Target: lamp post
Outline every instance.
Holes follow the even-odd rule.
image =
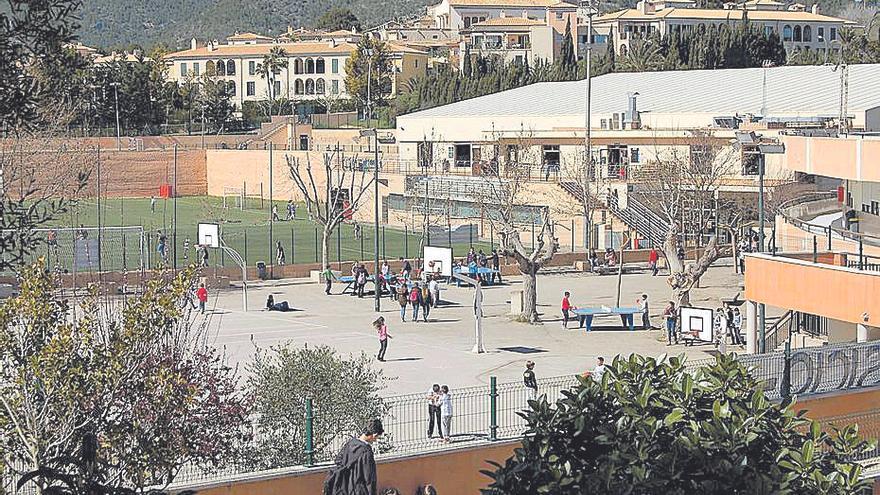
[[[360,137],[367,137],[372,136],[374,140],[374,164],[373,168],[374,204],[374,285],[375,289],[374,300],[374,309],[377,313],[381,311],[381,303],[379,277],[379,251],[380,247],[379,240],[379,178],[378,171],[379,167],[378,134],[375,128],[360,130]]]
[[[585,160],[583,190],[585,204],[584,219],[585,238],[584,243],[585,251],[588,253],[592,243],[592,228],[590,214],[591,205],[590,182],[592,164],[591,141],[591,69],[592,47],[593,43],[592,34],[592,20],[597,10],[593,0],[581,0],[580,5],[581,9],[585,9],[587,18],[586,71],[586,80],[585,137]]]
[[[111,82],[110,85],[114,88],[115,104],[116,135],[116,139],[117,151],[121,151],[121,143],[120,124],[119,111],[118,92],[119,82]]]

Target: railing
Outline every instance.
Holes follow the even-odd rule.
[[[789,310],[782,316],[765,332],[764,347],[768,352],[775,352],[788,340],[791,334],[792,319],[793,311]]]
[[[662,245],[665,235],[669,228],[668,223],[664,222],[658,215],[640,202],[631,194],[627,199],[627,208],[620,208],[617,196],[611,195],[606,195],[605,202],[614,214],[637,232],[644,238],[649,240],[655,245]]]

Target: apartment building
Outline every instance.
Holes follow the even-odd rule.
[[[169,67],[168,78],[179,83],[197,78],[209,72],[227,82],[233,100],[239,108],[246,101],[258,101],[267,99],[270,92],[266,79],[260,75],[258,69],[264,57],[274,48],[282,48],[287,55],[287,65],[274,81],[273,95],[295,101],[312,101],[324,99],[348,98],[345,85],[345,64],[357,47],[354,43],[330,41],[308,41],[281,43],[276,42],[270,43],[263,42],[227,44],[208,43],[199,47],[194,39],[190,49],[167,54],[165,60]],[[427,54],[405,46],[388,44],[394,69],[393,88],[395,94],[409,79],[425,73],[427,65]]]
[[[856,24],[850,20],[820,14],[816,3],[808,12],[801,3],[788,6],[774,0],[751,0],[743,4],[726,4],[724,9],[697,9],[694,0],[640,0],[636,8],[617,11],[603,15],[594,20],[595,25],[609,29],[611,33],[610,41],[618,54],[626,54],[633,39],[656,33],[664,36],[677,30],[689,30],[699,25],[718,25],[748,20],[751,24],[759,27],[767,33],[776,33],[782,40],[787,51],[808,50],[840,49],[840,29]]]
[[[559,0],[443,0],[439,3],[428,7],[428,15],[433,21],[434,27],[451,30],[457,33],[475,24],[502,17],[519,17],[542,21],[546,19],[548,7],[565,7],[576,8],[576,3]]]

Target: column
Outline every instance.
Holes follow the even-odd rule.
[[[746,354],[754,354],[758,351],[757,338],[757,328],[758,324],[757,319],[757,304],[751,301],[746,301],[745,306],[745,319],[744,323],[746,327]]]
[[[857,324],[857,341],[859,343],[868,341],[868,329],[866,325],[862,324]]]

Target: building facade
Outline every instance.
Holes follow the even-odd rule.
[[[743,22],[746,18],[753,25],[760,27],[768,34],[775,33],[780,37],[787,51],[808,50],[837,50],[840,46],[840,32],[845,27],[855,25],[853,21],[820,14],[815,4],[810,11],[804,10],[802,5],[789,7],[773,0],[753,0],[741,5],[728,4],[726,9],[696,9],[694,0],[640,0],[636,7],[602,15],[593,22],[597,25],[610,30],[611,36],[609,40],[618,54],[626,54],[633,39],[643,38],[654,33],[664,36],[678,30],[689,30],[699,25],[717,25]]]

